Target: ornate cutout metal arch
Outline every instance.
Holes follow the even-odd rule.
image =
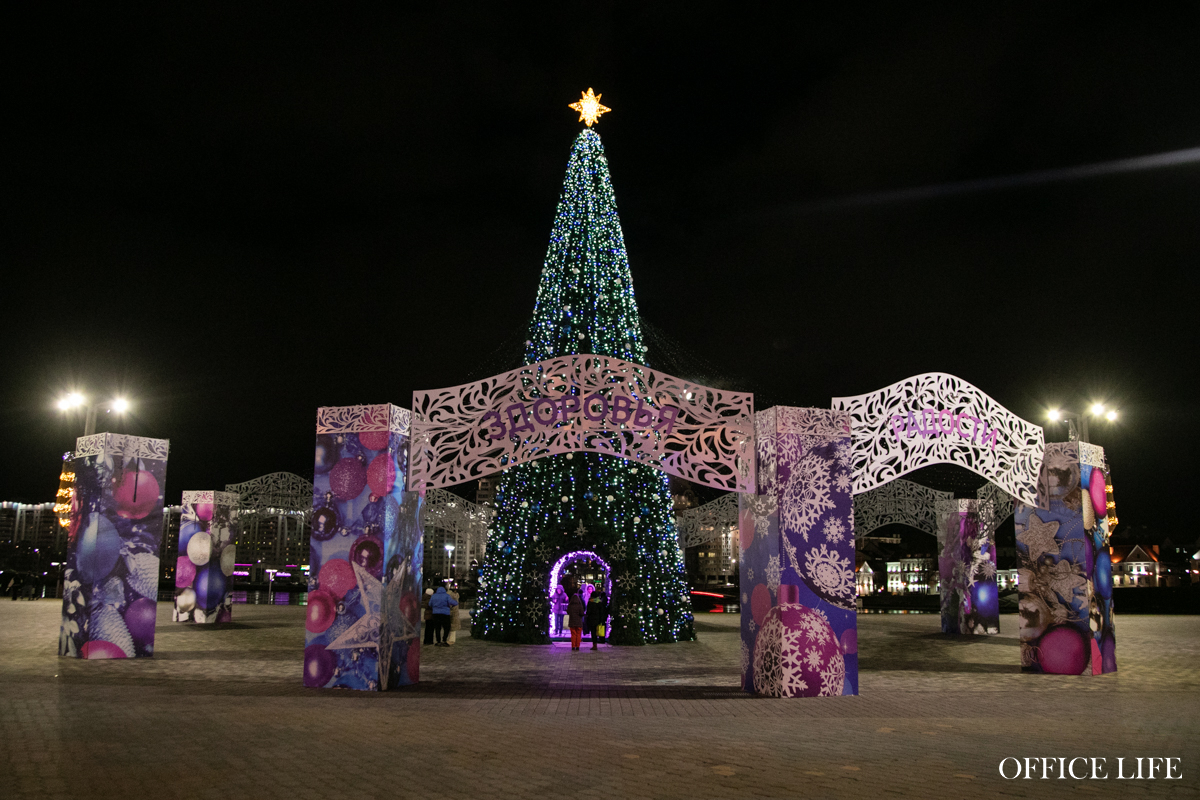
[[[414,393],[410,476],[413,487],[445,487],[545,456],[586,450],[625,458],[695,482],[727,490],[754,491],[753,395],[710,388],[634,363],[606,356],[584,354],[551,358],[471,384]]]
[[[848,411],[851,416],[854,452],[853,493],[862,494],[923,466],[938,463],[956,464],[979,474],[1025,502],[1036,504],[1037,479],[1045,447],[1043,429],[1016,416],[968,381],[941,372],[914,376],[869,394],[832,399],[833,408]]]

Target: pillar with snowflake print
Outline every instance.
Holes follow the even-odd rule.
[[[938,522],[939,570],[941,602],[942,632],[953,634],[999,634],[999,597],[996,579],[996,552],[993,529],[980,523],[982,500],[959,499],[938,502],[936,508]]]
[[[757,495],[740,495],[739,511],[742,581],[742,649],[743,687],[748,691],[771,696],[818,696],[857,694],[857,641],[854,578],[854,540],[851,489],[851,446],[848,414],[836,410],[775,407],[755,415],[758,467]]]

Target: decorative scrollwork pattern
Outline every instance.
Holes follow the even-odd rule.
[[[1097,445],[1082,441],[1078,442],[1079,464],[1086,465],[1103,469],[1107,467],[1105,459],[1105,452],[1103,448]]]
[[[940,491],[903,479],[898,479],[853,497],[856,534],[862,537],[883,526],[891,524],[903,524],[934,536],[939,533],[936,503],[953,499],[953,493]]]
[[[318,408],[317,417],[317,433],[354,433],[374,431],[388,431],[402,435],[408,435],[411,427],[411,411],[391,404],[376,404]]]
[[[127,460],[139,458],[148,459],[167,460],[169,449],[169,440],[110,433],[100,433],[78,438],[74,456],[78,458],[104,454],[111,455],[120,455]]]
[[[413,486],[443,487],[476,478],[544,456],[586,450],[627,458],[700,484],[733,491],[754,491],[753,395],[714,389],[674,377],[642,365],[607,356],[570,355],[539,362],[471,384],[415,393],[411,479]],[[593,407],[587,399],[595,394],[604,400]]]
[[[717,499],[694,508],[682,510],[676,514],[677,536],[680,549],[714,542],[724,542],[721,533],[738,524],[738,498],[736,493],[728,493]]]
[[[237,495],[241,516],[273,516],[283,512],[300,512],[307,516],[311,514],[314,490],[314,485],[302,477],[291,473],[276,472],[242,483],[226,485],[226,492]]]
[[[979,474],[1025,502],[1035,504],[1037,480],[1045,446],[1043,429],[1016,416],[982,391],[962,379],[943,373],[928,373],[903,380],[878,391],[854,397],[833,398],[832,407],[848,411],[852,417],[854,494],[862,494],[923,466],[938,463],[956,464]]]

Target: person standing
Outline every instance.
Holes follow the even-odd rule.
[[[587,604],[586,617],[586,626],[590,633],[592,644],[591,650],[598,650],[598,640],[604,636],[604,629],[608,616],[608,605],[606,596],[601,587],[597,586],[592,593]]]
[[[456,634],[459,627],[459,620],[461,609],[458,604],[460,597],[459,592],[452,586],[447,589],[447,593],[454,602],[450,615],[446,643],[452,645],[456,642]]]
[[[431,588],[425,590],[422,606],[422,615],[425,628],[424,632],[423,641],[423,645],[434,645],[434,627],[432,613],[430,606],[430,601],[435,591]]]
[[[555,620],[555,628],[553,632],[554,635],[562,635],[563,629],[564,617],[566,613],[569,599],[565,590],[561,583],[555,587],[555,589],[551,599],[552,612]]]
[[[571,634],[571,641],[572,651],[578,651],[580,647],[584,614],[584,606],[581,595],[577,592],[571,595],[568,605],[568,623]]]
[[[450,616],[453,608],[458,605],[458,601],[448,594],[444,586],[438,586],[430,599],[430,605],[434,627],[435,646],[449,646],[447,639],[449,631]]]

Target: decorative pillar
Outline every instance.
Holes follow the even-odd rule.
[[[234,493],[215,491],[183,491],[175,581],[174,621],[204,623],[230,622],[232,618],[232,594],[229,588],[229,578],[233,572],[236,560],[236,542],[240,529],[237,511],[239,496]]]
[[[310,687],[340,687],[363,690],[386,690],[418,682],[419,667],[423,546],[420,518],[421,495],[406,490],[411,413],[395,405],[378,405],[318,408],[313,508],[310,530],[310,566],[304,662],[304,685]]]
[[[74,457],[75,489],[69,518],[67,563],[64,573],[63,610],[59,644],[59,655],[88,659],[148,657],[153,655],[158,587],[164,494],[169,440],[102,433],[78,438]]]
[[[824,409],[777,407],[755,414],[758,466],[757,493],[739,495],[739,532],[741,559],[741,620],[743,689],[759,694],[788,697],[857,694],[857,634],[854,574],[855,552],[851,473],[852,458],[849,413]]]
[[[993,526],[985,525],[981,518],[983,500],[944,500],[937,503],[941,616],[942,632],[954,634],[999,634],[999,600],[996,579],[996,552]]]
[[[1020,600],[1019,630],[1023,670],[1059,674],[1099,674],[1117,671],[1112,601],[1112,571],[1109,550],[1109,532],[1116,521],[1110,476],[1103,449],[1085,442],[1047,443],[1038,484],[1038,505],[1017,504],[1015,518]]]

